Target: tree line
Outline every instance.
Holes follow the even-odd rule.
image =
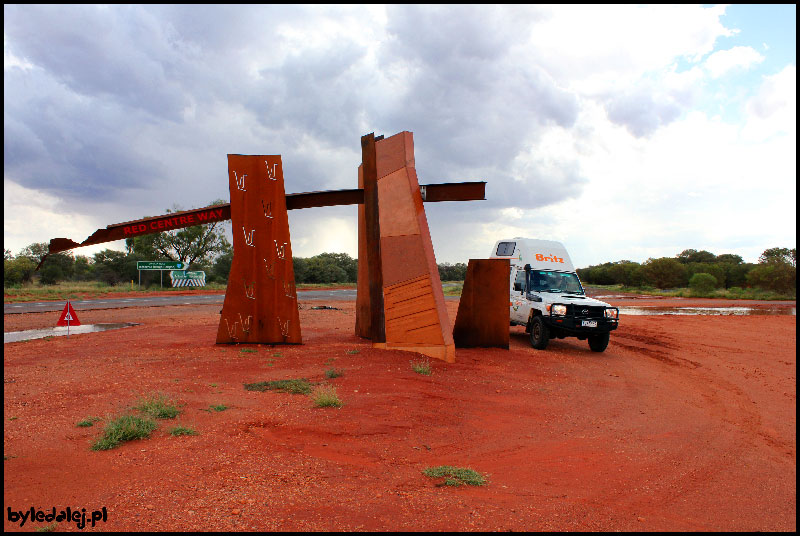
[[[721,288],[727,289],[752,287],[784,293],[796,291],[796,248],[767,248],[759,258],[758,263],[745,263],[740,256],[732,254],[717,255],[704,250],[687,249],[673,257],[650,258],[643,263],[623,260],[577,269],[578,274],[584,283],[603,285],[619,284],[629,287],[666,289],[690,287],[705,291]]]
[[[137,261],[180,260],[187,263],[190,271],[205,271],[207,283],[227,283],[232,260],[232,248],[224,248],[215,256],[205,256],[189,262],[176,256],[142,251],[131,246],[125,251],[106,249],[90,257],[64,252],[49,255],[39,272],[33,272],[48,250],[46,243],[33,243],[14,256],[9,250],[4,250],[4,286],[20,285],[36,279],[43,284],[55,284],[62,281],[82,282],[97,281],[112,285],[133,281],[138,283],[140,276],[143,287],[159,283],[161,276],[158,271],[137,271]],[[292,258],[296,283],[324,284],[337,283],[357,283],[358,260],[345,253],[330,253],[326,252],[309,258],[297,257]],[[441,281],[463,281],[466,271],[466,263],[444,263],[438,265]]]

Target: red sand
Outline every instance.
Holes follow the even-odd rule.
[[[319,302],[301,302],[302,346],[215,346],[220,305],[81,311],[81,323],[140,322],[140,327],[4,345],[4,530],[16,530],[6,510],[106,509],[108,516],[92,530],[340,530],[496,530],[707,531],[796,530],[796,316],[623,316],[606,352],[598,355],[577,339],[554,340],[546,351],[532,350],[521,328],[512,328],[511,349],[457,349],[455,365],[432,361],[432,376],[413,373],[409,361],[422,359],[415,353],[375,350],[353,335],[355,302],[324,302],[342,310],[309,310]],[[183,413],[173,421],[163,421],[150,438],[98,453],[89,448],[103,427],[77,428],[75,423],[90,416],[110,417],[126,410],[143,394],[166,393],[183,405]],[[334,385],[345,405],[341,409],[315,408],[309,396],[243,390],[242,383],[300,377]],[[470,467],[489,476],[486,487],[439,487],[421,471],[438,464]],[[54,326],[59,312],[5,316],[4,331]],[[177,424],[193,427],[199,436],[171,437],[166,431]],[[325,370],[343,369],[342,376],[328,381]],[[75,523],[60,522],[56,530],[77,530]],[[455,318],[457,302],[447,301],[450,317]],[[229,406],[222,412],[206,411],[217,403]],[[49,524],[28,521],[22,531]],[[677,302],[658,298],[657,306]]]

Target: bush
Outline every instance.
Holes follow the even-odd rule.
[[[650,258],[643,266],[646,282],[660,289],[685,287],[688,280],[687,271],[687,267],[676,259],[664,257],[656,259]]]
[[[689,287],[693,294],[698,296],[710,294],[717,286],[717,278],[710,274],[706,273],[695,273],[691,278],[689,282]]]
[[[21,256],[11,260],[4,260],[4,286],[8,286],[18,284],[29,281],[36,267],[36,263],[28,257]]]
[[[765,289],[780,292],[790,292],[796,290],[796,268],[788,263],[772,263],[768,264],[761,264],[752,269],[747,275],[747,280],[751,285]]]

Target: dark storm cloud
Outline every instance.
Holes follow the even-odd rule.
[[[16,68],[5,71],[4,86],[6,96],[4,106],[4,171],[27,187],[47,191],[66,198],[87,196],[98,200],[119,198],[124,191],[131,188],[145,188],[152,185],[159,172],[158,167],[153,161],[130,152],[123,133],[130,125],[143,121],[138,112],[120,109],[112,100],[82,98],[54,81],[40,69],[26,71]]]
[[[415,133],[417,165],[422,183],[482,179],[490,183],[488,207],[539,207],[578,195],[584,181],[574,160],[560,161],[554,166],[515,166],[515,158],[534,147],[550,126],[573,127],[579,111],[577,98],[557,84],[520,50],[538,14],[521,8],[397,6],[389,8],[386,39],[365,45],[346,33],[331,42],[294,48],[281,27],[309,29],[327,18],[337,21],[340,15],[324,8],[216,6],[25,6],[4,7],[8,51],[35,67],[5,70],[4,164],[7,175],[24,186],[43,189],[62,198],[78,195],[112,201],[125,198],[131,190],[160,188],[162,195],[178,195],[185,177],[169,176],[181,168],[180,158],[210,163],[210,152],[218,151],[222,171],[226,152],[283,154],[289,192],[347,187],[340,177],[352,174],[354,185],[360,136],[370,131],[390,135],[406,129]],[[199,171],[195,162],[191,192],[179,200],[186,206],[202,206],[211,191],[226,191],[226,180],[217,168]],[[331,170],[330,154],[354,155],[351,168]],[[408,74],[396,84],[387,81],[394,71]],[[322,154],[314,154],[312,147],[324,147]],[[156,143],[159,155],[148,154]],[[147,138],[157,132],[157,143]]]

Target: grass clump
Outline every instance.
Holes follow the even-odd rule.
[[[153,421],[149,419],[131,415],[124,415],[108,423],[104,429],[103,436],[94,443],[91,448],[93,450],[108,450],[116,447],[124,442],[140,439],[148,438],[153,431],[157,428],[157,424]]]
[[[212,405],[209,407],[209,411],[213,411],[220,412],[225,411],[229,407],[223,404],[218,404],[220,405]]]
[[[339,377],[343,375],[344,371],[339,369],[338,369],[333,368],[326,371],[325,374],[327,378],[331,379]]]
[[[163,395],[154,395],[141,399],[134,408],[146,414],[158,419],[171,419],[180,414],[180,409],[170,399]]]
[[[432,372],[430,364],[430,361],[427,357],[426,359],[417,361],[410,361],[411,367],[414,372],[424,375],[431,375]]]
[[[175,437],[187,435],[189,436],[198,435],[198,432],[190,428],[182,426],[176,426],[169,431],[170,435]]]
[[[257,351],[256,349],[244,348],[239,351],[242,353],[257,353]]]
[[[77,428],[78,427],[90,427],[94,425],[94,423],[99,421],[102,419],[99,417],[89,417],[76,423]]]
[[[300,379],[292,379],[260,382],[244,384],[244,389],[251,391],[258,391],[263,392],[269,390],[275,390],[295,394],[310,394],[312,391],[311,385],[307,379],[302,378]]]
[[[338,397],[335,387],[331,386],[320,386],[313,391],[312,398],[316,407],[333,407],[340,408],[343,404]]]
[[[37,532],[49,532],[53,531],[57,528],[58,524],[57,522],[56,522],[51,523],[51,524],[39,527],[34,530]]]
[[[487,479],[479,473],[469,468],[462,468],[450,466],[439,466],[425,469],[422,473],[431,478],[444,478],[445,480],[436,486],[451,486],[456,487],[464,485],[479,486],[483,486],[487,484]]]

